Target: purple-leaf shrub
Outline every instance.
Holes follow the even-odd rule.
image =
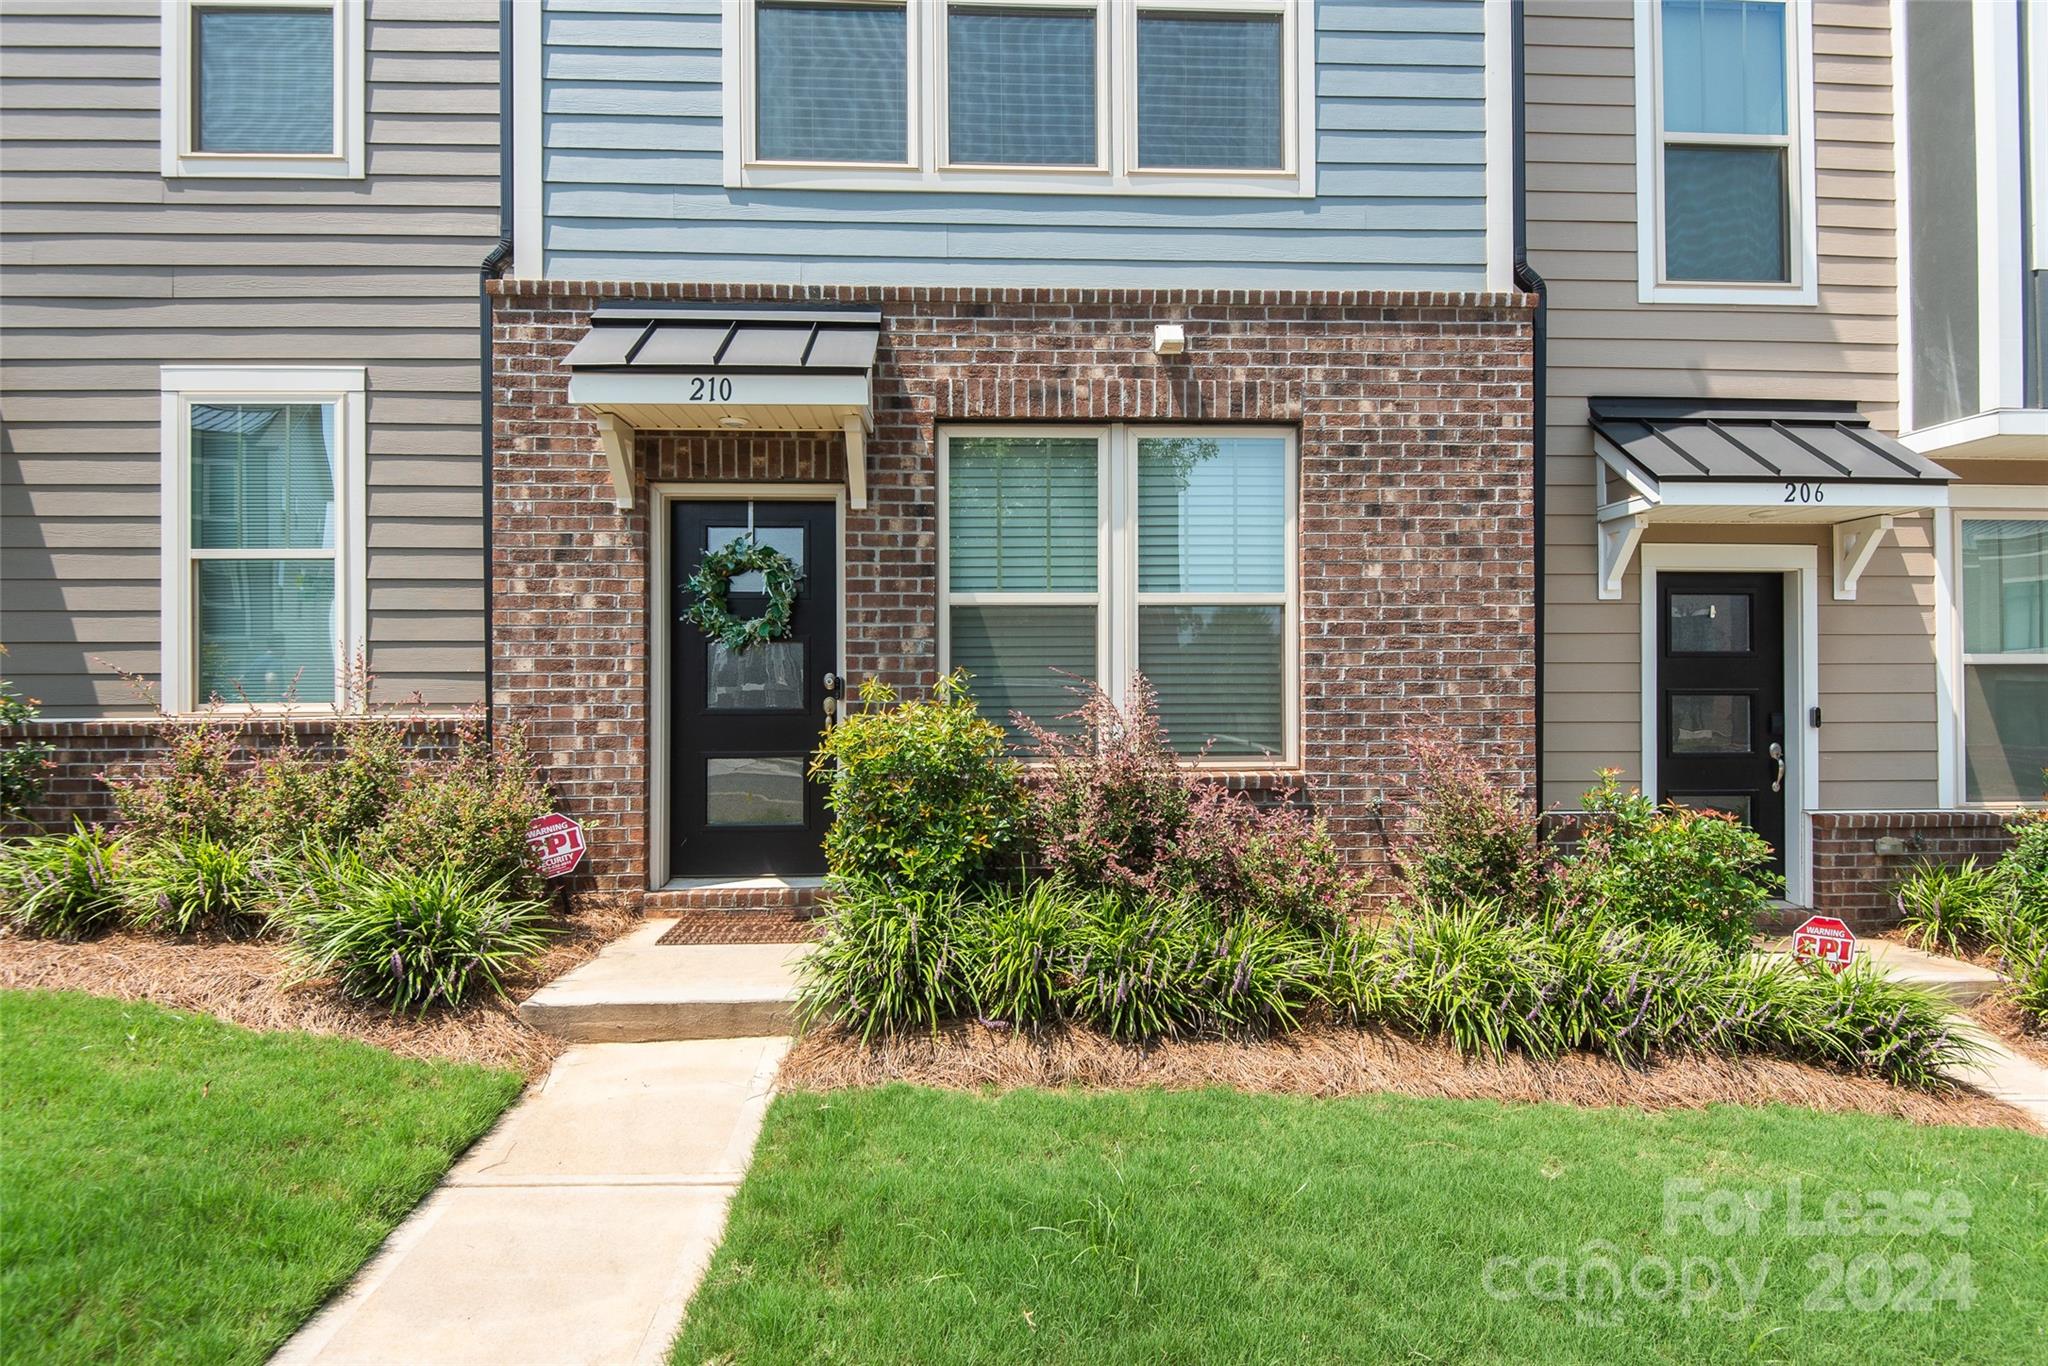
[[[1407,742],[1417,770],[1418,791],[1405,822],[1393,838],[1393,855],[1410,893],[1420,901],[1448,907],[1486,901],[1511,918],[1531,917],[1541,911],[1555,868],[1555,855],[1539,837],[1540,816],[1532,802],[1501,787],[1474,756],[1442,736],[1412,735]]]

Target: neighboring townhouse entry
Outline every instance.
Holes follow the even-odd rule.
[[[1775,848],[1774,870],[1785,873],[1787,745],[1783,574],[1771,573],[1665,573],[1657,576],[1659,601],[1656,704],[1658,709],[1658,800],[1729,812],[1756,829]]]
[[[827,824],[823,787],[805,774],[826,720],[826,702],[840,697],[838,513],[835,501],[677,501],[671,505],[669,572],[670,835],[672,877],[814,875],[824,872],[822,841]],[[685,619],[694,597],[687,583],[707,554],[749,534],[793,560],[799,572],[790,636],[734,652]],[[735,575],[728,596],[731,613],[742,620],[762,615],[769,602],[759,572]]]

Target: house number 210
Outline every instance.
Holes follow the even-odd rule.
[[[728,377],[693,376],[689,381],[689,396],[691,402],[730,402],[733,395],[733,381]]]
[[[1784,503],[1820,503],[1825,501],[1825,490],[1822,485],[1810,482],[1793,482],[1787,481],[1785,485]]]

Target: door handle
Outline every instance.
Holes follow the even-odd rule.
[[[1768,750],[1769,757],[1775,762],[1775,774],[1771,787],[1774,793],[1782,792],[1786,769],[1783,745],[1778,742],[1772,742]]]
[[[839,699],[838,695],[842,681],[836,673],[828,672],[823,676],[822,685],[824,696],[822,706],[824,717],[824,727],[828,732],[836,723],[839,707]]]

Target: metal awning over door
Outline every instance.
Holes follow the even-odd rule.
[[[872,374],[879,342],[882,315],[872,307],[819,308],[637,302],[599,305],[587,332],[568,353],[569,400],[588,409],[599,425],[619,507],[633,505],[632,439],[637,430],[801,431],[838,432],[845,436],[849,503],[859,509],[866,501],[866,435],[872,431]]]
[[[1599,597],[1619,599],[1625,573],[1643,533],[1652,523],[1830,525],[1834,544],[1834,596],[1852,601],[1862,572],[1897,515],[1947,506],[1952,473],[1873,428],[1853,404],[1597,398],[1588,401],[1595,451],[1608,476],[1599,512]]]

